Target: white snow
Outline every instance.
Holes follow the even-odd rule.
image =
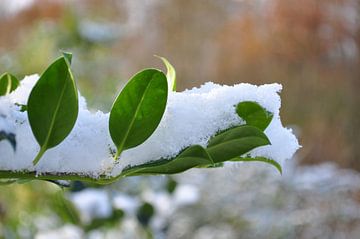
[[[176,155],[185,147],[195,144],[206,146],[208,139],[218,131],[243,122],[236,114],[234,106],[242,101],[255,101],[274,114],[273,120],[265,132],[273,145],[257,148],[251,152],[251,156],[262,156],[271,158],[283,164],[286,159],[290,159],[299,147],[298,141],[291,130],[283,127],[279,117],[280,101],[279,93],[283,87],[278,84],[270,84],[258,86],[247,84],[239,84],[232,86],[223,86],[212,83],[207,83],[200,87],[182,92],[171,92],[168,98],[167,109],[159,126],[151,137],[143,144],[135,148],[123,152],[119,162],[115,164],[109,149],[115,149],[108,132],[108,120],[109,114],[98,111],[94,113],[89,111],[84,98],[80,96],[78,120],[70,135],[58,146],[47,151],[38,164],[34,168],[32,161],[39,149],[28,122],[26,112],[20,112],[15,103],[26,104],[29,93],[39,77],[35,74],[24,78],[21,82],[20,87],[8,96],[0,98],[0,111],[6,117],[0,118],[0,126],[7,130],[11,129],[16,135],[17,145],[17,150],[14,152],[9,143],[4,141],[0,141],[0,170],[30,170],[39,173],[73,173],[84,174],[95,178],[103,174],[116,177],[127,165],[136,165],[151,161]],[[8,126],[4,126],[6,121]]]
[[[0,132],[3,131],[6,133],[12,133],[15,131],[14,126],[9,120],[7,116],[8,115],[10,114],[10,107],[11,103],[8,99],[4,97],[0,97]]]
[[[128,214],[135,214],[140,204],[139,200],[136,198],[123,193],[118,193],[114,196],[113,200],[113,204],[114,208],[123,210],[125,212]]]
[[[82,221],[86,223],[90,223],[94,218],[105,218],[110,217],[112,213],[112,209],[109,196],[106,191],[98,189],[88,189],[72,194],[71,196],[71,200],[80,212],[81,217]]]
[[[179,184],[181,185],[177,186],[175,191],[174,194],[175,205],[179,206],[177,207],[184,206],[194,204],[199,201],[200,197],[200,194],[198,188],[192,185],[188,184]]]
[[[40,231],[37,235],[36,233],[35,239],[79,239],[84,238],[83,231],[78,227],[74,225],[67,224],[63,226],[62,227],[51,230],[45,231]]]

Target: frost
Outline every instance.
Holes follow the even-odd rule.
[[[198,144],[205,146],[209,138],[219,131],[244,122],[236,114],[234,106],[242,101],[255,101],[274,114],[273,120],[265,132],[272,144],[268,146],[257,148],[251,152],[251,156],[262,156],[271,158],[283,164],[286,159],[290,159],[299,147],[298,141],[291,130],[283,127],[279,117],[280,101],[279,93],[283,87],[278,84],[272,84],[257,86],[246,84],[239,84],[232,86],[223,86],[209,82],[199,88],[195,88],[181,92],[170,92],[168,99],[167,108],[159,126],[151,137],[144,143],[132,149],[123,152],[118,163],[114,163],[111,152],[114,148],[108,130],[108,120],[109,114],[100,111],[92,112],[87,108],[85,99],[80,96],[79,105],[79,114],[77,122],[69,137],[58,146],[46,152],[43,159],[34,167],[32,161],[39,149],[31,131],[27,118],[27,112],[20,112],[20,107],[14,104],[26,104],[30,92],[39,77],[35,74],[22,80],[19,88],[7,96],[0,98],[0,111],[6,117],[0,117],[0,130],[10,130],[15,133],[18,147],[15,153],[7,142],[0,141],[0,170],[8,170],[19,171],[24,170],[35,171],[39,174],[44,173],[75,173],[90,176],[95,178],[103,175],[116,176],[127,166],[141,164],[163,158],[168,158],[176,155],[187,146]]]

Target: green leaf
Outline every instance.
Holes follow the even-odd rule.
[[[161,71],[154,69],[147,69],[135,74],[118,96],[113,105],[110,113],[109,122],[109,129],[112,140],[118,149],[114,159],[118,158],[122,151],[139,145],[152,135],[159,124],[164,113],[166,105],[168,92],[168,87],[166,77]]]
[[[27,110],[29,122],[33,133],[40,146],[40,150],[38,154],[34,159],[33,163],[35,166],[44,153],[49,149],[59,144],[69,135],[75,124],[78,113],[78,94],[74,79],[69,64],[69,55],[61,57],[51,64],[42,75],[32,90],[29,97],[27,105]]]
[[[3,96],[8,94],[15,90],[19,85],[19,80],[14,76],[8,73],[4,73],[4,74],[0,76],[0,96]]]
[[[112,214],[108,217],[97,217],[93,218],[89,224],[82,225],[83,230],[86,232],[94,231],[94,230],[98,229],[113,228],[119,225],[119,223],[123,218],[125,216],[125,212],[123,210],[119,209],[112,208]]]
[[[159,56],[155,56],[161,59],[165,65],[167,69],[167,73],[166,75],[168,82],[169,86],[169,90],[176,91],[176,73],[175,69],[166,58]]]
[[[152,204],[145,202],[142,206],[138,208],[136,215],[137,218],[140,223],[145,227],[147,227],[151,219],[154,215],[155,214],[155,210]]]
[[[251,126],[244,125],[233,128],[218,135],[211,139],[210,140],[207,147],[207,151],[215,163],[223,162],[242,155],[259,146],[269,145],[271,143],[267,137],[262,131],[255,127]]]
[[[235,162],[244,161],[249,162],[254,161],[267,163],[273,166],[282,174],[282,168],[280,164],[274,160],[263,157],[238,157],[230,160]]]
[[[167,192],[170,194],[172,194],[174,192],[178,185],[177,181],[173,178],[174,177],[169,176],[167,178],[166,188],[165,186]]]
[[[258,103],[249,101],[244,101],[246,102],[242,102],[237,105],[236,110],[237,114],[244,120],[245,120],[247,125],[250,125],[258,128],[263,131],[265,130],[270,123],[273,117],[272,113],[267,111],[261,106]]]
[[[7,140],[11,145],[14,151],[16,150],[16,141],[15,134],[11,133],[8,133],[4,131],[0,131],[0,141],[5,140]]]
[[[79,225],[81,221],[79,213],[76,208],[71,201],[65,198],[64,193],[60,191],[52,195],[52,199],[51,197],[49,200],[52,209],[61,220],[66,223],[70,223],[72,224]]]
[[[198,166],[203,166],[213,164],[213,160],[211,159],[209,155],[203,147],[199,145],[193,145],[186,149],[176,157],[172,159],[166,159],[158,160],[154,162],[136,166],[128,168],[123,171],[124,176],[152,175],[161,174],[174,174],[179,173]]]

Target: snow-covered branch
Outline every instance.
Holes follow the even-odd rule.
[[[55,147],[49,148],[38,163],[34,165],[33,160],[40,150],[39,145],[32,132],[27,110],[21,110],[22,105],[27,105],[30,93],[39,79],[39,75],[31,75],[24,78],[17,89],[6,95],[0,97],[0,132],[14,135],[16,140],[16,150],[12,146],[8,140],[0,140],[0,177],[19,178],[17,177],[34,178],[37,174],[39,178],[54,179],[80,179],[99,180],[114,179],[120,175],[129,176],[140,174],[172,173],[174,165],[165,163],[172,161],[178,167],[177,161],[182,160],[190,163],[202,157],[196,156],[201,151],[191,148],[192,157],[189,161],[186,150],[195,145],[203,149],[214,165],[228,160],[215,159],[220,151],[214,152],[222,146],[214,141],[234,137],[227,135],[222,136],[218,132],[227,132],[237,126],[248,124],[246,117],[240,118],[236,107],[242,102],[255,102],[272,116],[266,126],[264,133],[271,144],[260,144],[244,154],[236,156],[249,158],[260,157],[282,164],[286,159],[290,159],[299,147],[298,141],[291,130],[283,127],[279,117],[281,84],[272,84],[257,86],[246,84],[239,84],[232,86],[222,86],[210,82],[203,85],[199,88],[195,88],[181,92],[168,91],[166,107],[159,124],[154,132],[141,144],[123,151],[118,160],[114,160],[114,155],[118,148],[109,132],[109,113],[88,110],[84,97],[79,94],[77,120],[71,132],[64,141]],[[244,141],[243,145],[226,146],[239,149],[251,141]],[[191,167],[210,166],[210,165],[195,164]],[[250,125],[246,135],[254,128]],[[241,134],[245,133],[244,129],[237,129]],[[233,149],[229,148],[224,154]],[[221,136],[214,140],[216,135]],[[148,169],[143,169],[146,164]],[[159,106],[153,105],[154,109]]]

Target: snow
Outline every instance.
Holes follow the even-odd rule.
[[[198,188],[190,184],[182,184],[177,186],[173,194],[163,191],[154,191],[149,188],[147,190],[143,191],[141,195],[142,201],[150,203],[155,209],[155,214],[152,219],[150,223],[151,227],[159,229],[164,228],[176,211],[183,207],[195,204],[199,201],[200,197]]]
[[[81,217],[82,221],[86,223],[90,223],[94,218],[105,218],[110,217],[112,213],[112,209],[109,197],[106,191],[98,189],[88,189],[72,194],[71,196],[71,200],[80,212]]]
[[[113,199],[113,204],[114,208],[123,210],[125,212],[128,214],[135,214],[140,204],[140,202],[135,198],[123,193],[117,193],[115,197]]]
[[[67,224],[59,228],[42,232],[39,232],[35,237],[35,239],[79,239],[83,238],[83,234],[82,230],[74,225],[71,225]]]
[[[198,188],[192,185],[188,184],[182,184],[178,186],[177,186],[175,191],[174,194],[175,205],[179,206],[184,206],[194,204],[199,201],[200,196],[199,193]]]
[[[151,137],[142,144],[132,149],[123,152],[119,161],[115,163],[110,152],[115,149],[108,131],[108,120],[109,114],[100,111],[92,112],[88,109],[84,98],[80,95],[79,106],[79,115],[75,127],[67,138],[55,148],[48,150],[36,166],[32,166],[32,161],[39,149],[28,122],[26,112],[20,112],[15,103],[26,104],[30,92],[39,77],[38,75],[32,75],[24,78],[21,82],[20,87],[9,95],[0,99],[0,112],[3,116],[0,120],[0,130],[11,130],[16,134],[17,148],[15,153],[8,142],[0,141],[0,170],[10,170],[19,171],[24,170],[35,171],[39,174],[44,173],[76,173],[90,176],[95,178],[101,175],[117,176],[126,167],[130,165],[137,165],[163,158],[168,158],[176,155],[187,146],[198,144],[205,146],[209,138],[219,131],[244,122],[236,114],[234,106],[242,101],[255,101],[274,114],[273,120],[265,132],[272,144],[268,146],[259,147],[251,152],[251,156],[262,156],[271,158],[283,164],[286,159],[290,159],[299,147],[298,141],[291,130],[283,127],[279,116],[279,111],[281,103],[279,93],[283,87],[278,84],[270,84],[258,86],[247,84],[239,84],[232,86],[223,86],[209,82],[199,88],[195,88],[181,92],[171,92],[168,97],[167,108],[159,126]]]
[[[8,120],[7,115],[9,115],[9,107],[11,104],[11,102],[7,99],[4,97],[0,97],[0,132],[2,131],[6,133],[13,133],[15,129],[14,130],[14,125]]]

